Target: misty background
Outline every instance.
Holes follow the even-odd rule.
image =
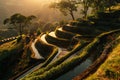
[[[58,1],[56,0],[0,0],[0,28],[4,28],[3,25],[3,20],[7,18],[16,13],[21,13],[21,14],[26,16],[29,15],[35,15],[37,18],[38,19],[42,20],[43,21],[51,23],[49,22],[55,22],[63,20],[71,20],[71,16],[70,15],[66,16],[65,17],[62,13],[55,9],[51,8],[49,8],[49,5],[53,2]],[[75,18],[81,17],[80,16],[80,10],[77,10],[79,11],[75,13]]]

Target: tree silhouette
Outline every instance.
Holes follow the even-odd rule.
[[[9,18],[6,18],[3,23],[5,24],[9,23],[7,24],[12,24],[13,25],[17,28],[18,28],[20,36],[22,36],[23,29],[24,27],[29,25],[31,20],[35,18],[37,18],[33,15],[27,17],[23,15],[19,14],[21,13],[17,13],[13,15]]]
[[[92,0],[78,0],[78,5],[79,3],[82,4],[83,8],[82,10],[83,18],[87,18],[87,14],[90,6],[91,6],[92,2]]]
[[[73,20],[75,19],[74,14],[74,13],[72,12],[77,11],[76,0],[61,0],[61,1],[57,3],[53,3],[49,6],[52,8],[60,9],[58,10],[63,13],[65,16],[69,14],[70,14]]]
[[[111,11],[111,6],[115,5],[120,2],[116,0],[92,0],[92,6],[95,10],[95,12],[102,12],[106,10],[108,7],[109,11]]]

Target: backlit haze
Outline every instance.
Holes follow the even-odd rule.
[[[49,8],[49,4],[55,1],[58,1],[56,0],[0,0],[0,28],[3,24],[3,20],[12,15],[16,13],[20,13],[26,16],[29,15],[34,15],[38,17],[39,19],[50,22],[55,21],[57,21],[65,19],[71,19],[70,16],[66,17],[61,14],[58,10],[52,9]]]

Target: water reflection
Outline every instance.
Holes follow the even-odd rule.
[[[35,46],[36,41],[38,40],[36,38],[35,40],[31,45],[31,47],[35,55],[34,57],[37,59],[43,59],[45,58],[41,56]]]
[[[93,63],[93,59],[96,57],[91,56],[79,65],[73,69],[63,75],[56,79],[57,80],[72,80],[73,78],[81,73]]]
[[[55,34],[55,32],[50,32],[49,34],[50,36],[57,37]]]
[[[46,40],[45,38],[46,34],[44,34],[40,37],[42,41],[48,44],[49,44]]]
[[[58,30],[62,31],[62,28],[58,28]]]

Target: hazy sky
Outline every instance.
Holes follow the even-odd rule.
[[[29,15],[34,14],[34,15],[38,14],[40,10],[45,8],[49,6],[48,5],[44,6],[44,5],[52,2],[53,1],[57,1],[55,0],[0,0],[0,24],[2,24],[3,20],[8,17],[16,13],[20,13],[24,15]]]
[[[0,0],[0,11],[2,12],[2,9],[4,12],[4,10],[12,13],[13,12],[17,12],[15,11],[22,12],[24,11],[25,14],[26,12],[28,12],[26,13],[31,12],[40,8],[42,7],[40,6],[44,6],[42,5],[47,4],[51,2],[51,1],[55,1],[53,0]],[[1,14],[1,13],[0,13],[0,14]]]
[[[51,21],[55,21],[59,20],[59,21],[64,19],[68,19],[70,18],[71,20],[71,16],[69,15],[66,17],[62,15],[64,14],[62,14],[58,11],[54,9],[50,9],[49,6],[49,4],[53,2],[57,1],[59,0],[0,0],[0,26],[3,25],[3,20],[7,18],[16,13],[20,13],[26,16],[30,15],[34,15],[38,17],[40,19],[45,21],[47,20],[53,22]],[[79,12],[78,14],[80,14]]]

